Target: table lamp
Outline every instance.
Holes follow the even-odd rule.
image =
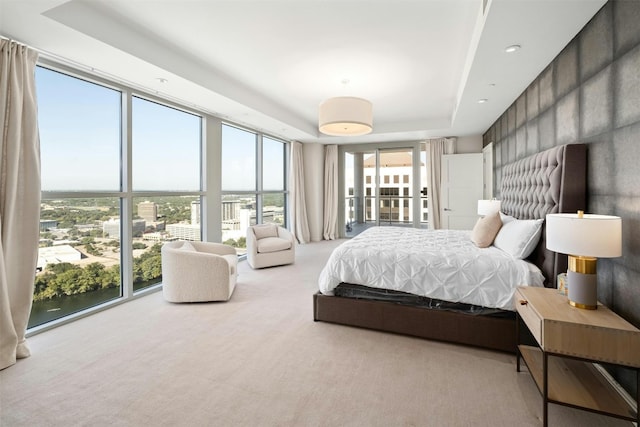
[[[501,206],[500,200],[493,199],[489,200],[478,200],[477,214],[480,216],[486,216],[499,211]]]
[[[621,217],[613,216],[586,214],[579,210],[577,214],[547,214],[546,219],[546,246],[549,250],[569,255],[567,278],[569,303],[574,307],[586,309],[597,309],[597,273],[596,268],[597,258],[611,258],[621,256]]]

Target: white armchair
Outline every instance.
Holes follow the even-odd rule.
[[[294,263],[295,259],[295,242],[293,234],[284,228],[273,224],[262,224],[248,227],[246,240],[247,250],[247,260],[250,266],[255,269]]]
[[[177,241],[164,243],[161,251],[162,267],[163,297],[170,302],[226,301],[230,299],[235,287],[237,278],[237,254],[233,247],[219,243],[205,242],[190,242]]]

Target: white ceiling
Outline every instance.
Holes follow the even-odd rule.
[[[331,143],[403,141],[443,136],[481,135],[569,42],[606,1],[600,0],[488,0],[483,8],[483,0],[250,0],[0,0],[0,34],[39,49],[43,56],[72,63],[220,117],[293,141]],[[374,132],[360,137],[332,137],[320,135],[317,129],[318,104],[326,98],[347,95],[370,99],[374,106]],[[504,48],[515,43],[523,47],[515,53],[506,54]],[[489,101],[479,105],[481,97]]]

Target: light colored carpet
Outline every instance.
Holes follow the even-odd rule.
[[[313,321],[312,300],[318,274],[337,241],[299,245],[296,265],[253,271],[242,261],[237,288],[231,300],[225,303],[168,304],[158,292],[29,338],[33,355],[0,372],[0,426],[438,426],[541,426],[542,400],[528,373],[516,374],[514,356],[484,350]],[[622,421],[551,404],[550,424],[556,426],[630,425]]]

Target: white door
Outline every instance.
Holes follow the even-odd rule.
[[[477,201],[483,198],[483,153],[474,153],[472,154],[463,154],[443,155],[442,161],[441,178],[441,222],[442,228],[468,230],[472,229],[478,217],[477,212]]]
[[[492,142],[485,146],[482,151],[483,155],[483,174],[484,178],[483,191],[483,198],[486,200],[493,198],[493,144]]]

